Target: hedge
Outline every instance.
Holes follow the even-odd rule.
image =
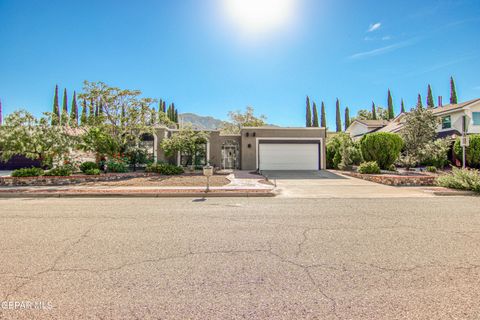
[[[363,136],[360,142],[361,150],[363,158],[366,162],[376,161],[380,168],[387,170],[393,165],[398,158],[403,147],[403,140],[399,135],[392,133],[381,132],[377,133],[371,133]]]
[[[468,166],[477,168],[480,167],[480,134],[475,134],[473,135],[469,135],[470,144],[466,149],[466,158]],[[454,151],[456,155],[459,159],[463,159],[463,149],[460,144],[460,138],[457,139],[454,145]]]

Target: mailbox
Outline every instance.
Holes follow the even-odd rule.
[[[208,177],[213,176],[213,167],[209,165],[203,167],[203,175]]]

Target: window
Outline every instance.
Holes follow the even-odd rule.
[[[442,118],[442,129],[447,129],[451,128],[451,116],[447,116]]]
[[[480,125],[480,112],[473,112],[472,115],[473,121],[473,125]]]

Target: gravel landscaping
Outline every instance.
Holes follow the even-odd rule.
[[[97,186],[164,186],[173,187],[177,186],[182,187],[184,186],[193,187],[197,186],[202,187],[206,185],[206,177],[202,175],[182,175],[178,176],[159,176],[139,177],[117,181],[93,182],[88,182],[79,184],[77,185],[90,186],[94,185]],[[210,186],[218,187],[227,185],[231,182],[224,175],[215,175],[210,178]]]

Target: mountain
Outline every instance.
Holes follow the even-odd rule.
[[[201,130],[213,130],[220,129],[223,125],[226,122],[209,116],[202,116],[192,113],[183,113],[179,115],[179,120],[180,124],[184,123],[184,124],[188,123],[192,123],[193,128]]]

